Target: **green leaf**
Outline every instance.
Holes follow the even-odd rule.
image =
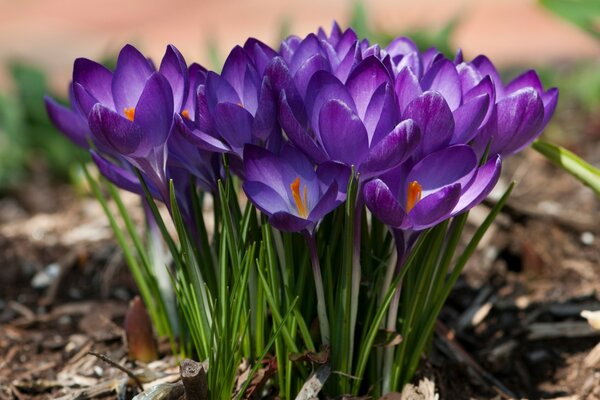
[[[532,147],[559,167],[573,176],[594,191],[599,198],[600,196],[600,170],[589,164],[575,154],[564,148],[541,140],[535,140]]]
[[[597,0],[538,0],[541,5],[562,18],[574,24],[591,35],[598,40],[600,40],[600,2]]]

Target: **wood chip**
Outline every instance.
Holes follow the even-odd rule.
[[[578,338],[600,336],[600,331],[593,329],[587,322],[573,321],[564,321],[562,322],[540,323],[534,323],[528,326],[529,333],[527,337],[530,340],[540,340],[566,338]]]
[[[317,400],[317,396],[319,392],[320,392],[331,373],[331,369],[329,365],[325,364],[313,373],[305,383],[298,394],[295,400]]]
[[[584,361],[584,365],[588,368],[600,368],[600,343],[598,343],[585,358]]]

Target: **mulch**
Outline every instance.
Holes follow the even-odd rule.
[[[501,186],[516,178],[519,183],[508,205],[484,239],[480,248],[467,266],[439,319],[430,355],[422,364],[415,383],[423,376],[432,379],[441,399],[504,399],[509,398],[600,399],[600,331],[594,331],[580,314],[584,310],[600,310],[600,203],[593,193],[530,150],[506,165]],[[74,193],[71,188],[43,183],[14,190],[0,199],[0,399],[43,399],[130,398],[137,393],[137,383],[113,364],[118,364],[140,377],[145,388],[161,383],[177,386],[179,371],[167,345],[160,348],[161,360],[148,365],[128,360],[122,327],[128,303],[137,292],[101,210],[94,200]],[[486,205],[472,211],[470,229],[485,216]],[[600,157],[600,144],[586,149],[586,153]],[[114,363],[108,363],[90,352],[105,355]]]

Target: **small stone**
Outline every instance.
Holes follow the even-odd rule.
[[[31,282],[31,286],[35,289],[42,289],[46,288],[52,284],[58,277],[60,273],[61,268],[58,263],[52,263],[47,266],[42,270],[35,274]]]
[[[583,244],[589,246],[593,244],[595,240],[595,236],[593,233],[586,231],[581,234],[580,239]]]

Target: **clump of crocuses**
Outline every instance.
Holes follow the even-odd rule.
[[[525,148],[544,130],[556,107],[558,90],[545,90],[535,72],[529,70],[505,85],[491,61],[481,55],[467,62],[460,51],[451,60],[435,49],[420,51],[409,38],[396,38],[384,48],[334,24],[330,33],[321,30],[304,38],[290,36],[275,49],[253,38],[232,50],[219,73],[188,63],[176,48],[169,45],[158,68],[130,44],[121,49],[114,72],[87,58],[75,60],[69,109],[48,98],[45,103],[53,123],[76,144],[89,149],[101,173],[113,184],[141,195],[145,204],[154,210],[154,200],[165,203],[178,229],[178,241],[163,229],[174,263],[169,267],[179,302],[181,323],[192,332],[180,339],[192,341],[195,356],[203,359],[227,350],[223,346],[241,346],[235,357],[251,359],[268,350],[267,333],[274,335],[278,373],[277,386],[282,398],[294,397],[308,369],[295,367],[286,359],[290,352],[329,350],[328,363],[341,374],[332,375],[326,389],[333,395],[372,393],[379,394],[399,390],[412,376],[454,277],[450,266],[468,210],[481,203],[498,182],[503,159]],[[228,317],[225,290],[237,287],[251,321],[237,325],[228,342],[216,340],[230,324],[218,325]],[[374,351],[375,334],[382,328],[403,335],[402,345]],[[215,215],[213,230],[206,228],[202,211],[206,198],[212,197]],[[157,286],[152,272],[137,277],[139,283]],[[310,333],[313,318],[318,320],[316,335]],[[313,281],[306,279],[308,263],[312,266]],[[160,214],[148,212],[148,218],[161,220]],[[236,192],[242,189],[251,206]],[[405,281],[417,286],[403,289]],[[368,362],[375,369],[365,373]]]

